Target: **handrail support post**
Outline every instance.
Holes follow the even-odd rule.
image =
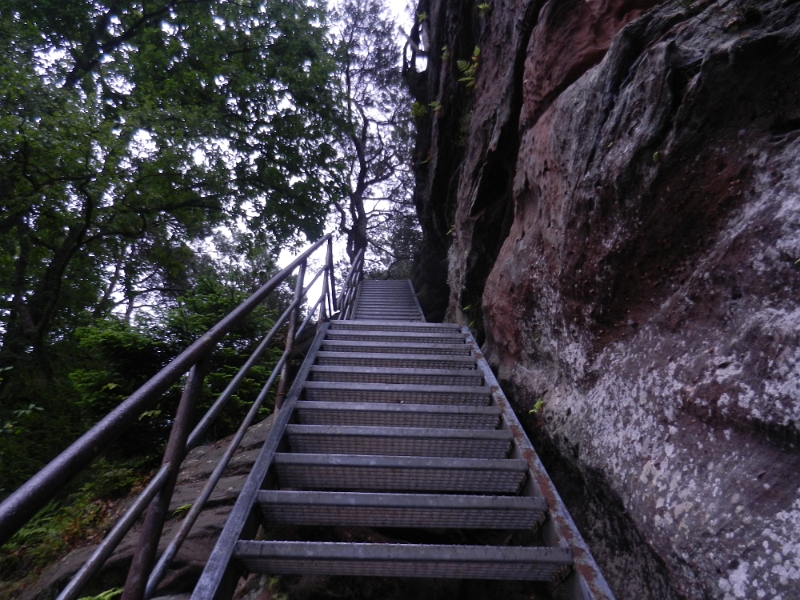
[[[185,457],[187,440],[192,428],[192,419],[197,400],[202,389],[205,372],[205,359],[191,367],[181,398],[162,463],[169,466],[169,475],[163,487],[151,503],[147,511],[135,554],[128,573],[123,594],[121,600],[142,600],[150,572],[154,566],[157,549],[182,461]]]
[[[332,308],[332,315],[338,310],[336,292],[336,284],[335,279],[333,257],[332,240],[330,237],[328,241],[326,259],[328,270],[328,274],[330,278],[330,296]]]
[[[303,261],[298,268],[297,282],[295,288],[294,300],[297,304],[290,317],[285,348],[287,358],[282,369],[280,381],[276,392],[275,411],[280,409],[286,396],[288,389],[288,380],[290,372],[290,368],[291,356],[294,350],[295,334],[297,327],[297,322],[300,309],[302,303],[303,285],[307,263],[307,261]]]

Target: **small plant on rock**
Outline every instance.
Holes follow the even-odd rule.
[[[458,82],[465,83],[467,87],[474,87],[475,83],[475,76],[479,64],[480,54],[480,48],[476,46],[473,51],[472,57],[468,60],[461,60],[457,61],[458,68],[462,75]]]
[[[542,411],[544,407],[545,403],[543,399],[544,398],[539,398],[532,409],[529,412],[529,414],[536,415],[540,414]]]
[[[411,106],[411,116],[414,118],[422,118],[426,116],[428,111],[427,107],[423,104],[418,102],[414,102]]]

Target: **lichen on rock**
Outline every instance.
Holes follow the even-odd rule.
[[[454,180],[448,200],[454,227],[448,247],[449,318],[473,325],[485,339],[484,351],[522,414],[544,399],[543,416],[528,420],[529,429],[569,506],[588,515],[576,517],[618,598],[794,598],[800,578],[800,492],[796,475],[800,464],[800,78],[800,5],[792,2],[608,2],[503,2],[473,42],[485,49],[476,78],[469,135],[455,165],[440,137],[419,140],[433,154],[432,166],[417,175],[421,190],[433,189],[435,181]],[[448,24],[458,10],[433,1],[430,13]],[[448,65],[431,61],[428,68],[446,88]],[[423,194],[421,202],[435,205],[443,199]]]

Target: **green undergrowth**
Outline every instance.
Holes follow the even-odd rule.
[[[0,547],[0,598],[13,597],[24,587],[37,580],[44,568],[82,543],[98,541],[103,536],[121,508],[119,500],[127,494],[142,488],[146,480],[142,473],[142,464],[130,461],[113,463],[101,457],[91,468],[83,483],[78,486],[76,491],[68,495],[61,502],[53,501],[44,508],[6,543]]]

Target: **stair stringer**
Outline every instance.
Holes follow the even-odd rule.
[[[222,531],[190,600],[227,600],[232,597],[241,574],[236,562],[232,560],[233,552],[237,541],[253,539],[260,523],[256,500],[291,417],[292,413],[306,383],[316,356],[329,327],[330,323],[322,323],[317,334],[281,408],[275,415],[271,429]]]
[[[532,481],[536,487],[536,495],[544,497],[548,505],[549,515],[541,528],[545,543],[551,547],[559,547],[570,550],[574,556],[573,572],[562,583],[566,597],[572,600],[613,600],[614,596],[601,571],[539,458],[509,402],[484,356],[467,327],[463,327],[462,331],[466,336],[466,344],[470,345],[486,383],[490,388],[493,401],[502,411],[503,417],[512,434],[523,459],[527,461]]]

